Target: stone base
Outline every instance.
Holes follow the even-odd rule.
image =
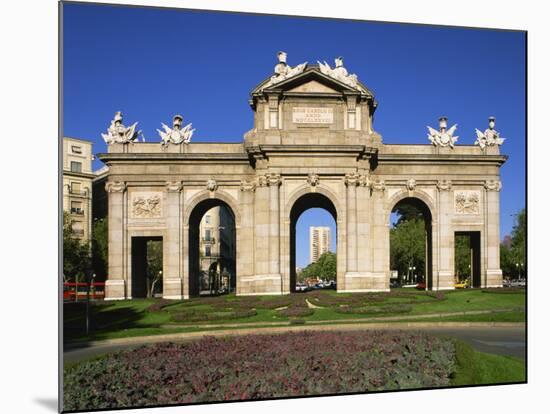
[[[503,285],[503,279],[502,270],[500,269],[488,269],[486,273],[486,282],[485,287],[502,287]]]
[[[337,292],[374,292],[389,291],[389,280],[385,273],[359,272],[346,272],[344,276],[344,289],[339,289],[337,284]]]
[[[433,275],[432,286],[432,290],[453,290],[455,283],[454,272],[449,270],[442,270],[438,272],[438,275]]]
[[[180,278],[172,278],[163,280],[163,298],[168,299],[186,299],[184,294],[183,285],[183,280]],[[187,297],[188,299],[188,294]]]
[[[289,293],[287,289],[285,289],[282,283],[282,278],[281,274],[262,274],[264,275],[246,276],[240,277],[237,282],[237,296],[256,295],[280,295]]]
[[[125,286],[125,280],[107,280],[105,283],[105,300],[122,300],[127,299],[125,292],[126,291]]]

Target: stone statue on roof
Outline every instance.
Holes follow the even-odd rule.
[[[479,145],[483,149],[489,146],[500,145],[504,142],[505,138],[501,138],[499,133],[494,129],[495,125],[496,117],[489,117],[489,127],[483,133],[476,128],[475,131],[476,131],[477,139],[474,144]]]
[[[439,131],[427,125],[428,131],[429,129],[428,138],[434,146],[447,147],[454,148],[455,143],[459,137],[453,135],[457,128],[457,124],[454,124],[451,128],[447,129],[447,117],[441,117],[439,120]]]
[[[278,59],[278,63],[274,69],[274,75],[270,79],[263,87],[264,88],[274,85],[301,73],[304,71],[307,65],[307,61],[294,67],[289,66],[286,61],[287,59],[287,53],[283,51],[279,51],[277,55]]]
[[[189,143],[193,134],[196,129],[192,129],[192,124],[190,123],[182,128],[183,121],[183,117],[178,114],[173,117],[173,127],[171,128],[165,124],[161,123],[164,132],[158,129],[157,130],[161,138],[161,145],[165,147],[172,143],[177,145],[182,143],[187,144]]]
[[[353,88],[362,90],[358,83],[358,79],[356,74],[349,74],[347,70],[343,65],[343,57],[339,57],[335,58],[335,69],[331,68],[329,64],[326,61],[322,62],[318,61],[319,67],[322,73],[331,77]]]
[[[132,143],[136,142],[141,134],[141,130],[136,132],[136,128],[138,121],[126,128],[122,122],[123,118],[122,112],[117,111],[107,131],[107,134],[101,134],[104,140],[107,144],[120,143]]]

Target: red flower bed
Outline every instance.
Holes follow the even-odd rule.
[[[145,346],[135,350],[121,351],[101,359],[80,363],[64,372],[64,410],[84,410],[187,403],[238,400],[390,390],[445,386],[454,368],[454,347],[450,340],[418,333],[389,331],[342,332],[296,332],[277,335],[256,335],[221,338],[208,337],[194,342],[182,344],[168,343]]]

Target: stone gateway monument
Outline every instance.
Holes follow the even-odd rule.
[[[337,228],[337,291],[342,292],[388,291],[390,283],[390,216],[397,203],[409,202],[423,213],[426,231],[426,288],[436,290],[453,289],[455,282],[455,239],[457,235],[470,235],[472,282],[477,287],[502,287],[502,274],[499,261],[499,169],[508,157],[500,155],[499,147],[503,140],[494,129],[494,117],[485,133],[470,131],[472,145],[459,145],[456,124],[447,129],[447,118],[441,117],[438,129],[428,127],[426,145],[388,145],[374,128],[373,119],[377,104],[373,93],[344,67],[343,57],[336,58],[334,67],[325,62],[288,66],[285,52],[280,52],[274,72],[251,92],[250,104],[254,119],[254,128],[245,133],[242,143],[193,143],[191,125],[183,126],[183,116],[175,115],[172,129],[163,123],[159,143],[137,142],[134,126],[125,129],[119,112],[107,136],[108,152],[97,155],[109,168],[105,187],[108,197],[108,279],[106,283],[106,299],[120,299],[144,296],[144,246],[147,240],[163,240],[163,297],[174,299],[186,299],[199,293],[199,226],[202,216],[212,207],[225,206],[234,216],[236,239],[235,289],[237,295],[289,294],[295,287],[295,229],[299,214],[312,207],[324,208],[334,217]]]

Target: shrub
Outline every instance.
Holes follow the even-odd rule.
[[[175,300],[161,299],[150,305],[147,309],[147,311],[152,312],[156,312],[160,311],[165,307],[172,304],[176,303],[176,301]]]
[[[482,293],[489,293],[506,294],[510,294],[515,293],[513,294],[521,293],[525,293],[525,289],[517,288],[483,288],[485,289],[481,289]]]
[[[80,363],[64,370],[64,410],[94,410],[157,405],[272,398],[447,386],[454,368],[454,346],[452,340],[409,331],[327,332],[302,331],[275,335],[254,335],[219,338],[209,337],[186,343],[161,343],[115,353],[103,358]]]
[[[313,309],[306,307],[291,306],[291,307],[283,309],[276,311],[276,315],[278,316],[291,317],[303,317],[312,315],[314,313],[314,309]]]
[[[172,320],[178,322],[189,322],[212,321],[221,321],[225,320],[245,318],[257,315],[256,310],[252,309],[243,310],[207,312],[203,310],[186,309],[177,312],[173,312],[171,316]]]
[[[372,315],[383,314],[406,313],[410,312],[413,308],[408,304],[392,304],[394,305],[380,306],[351,307],[340,307],[336,309],[337,312],[345,314],[365,314]]]

